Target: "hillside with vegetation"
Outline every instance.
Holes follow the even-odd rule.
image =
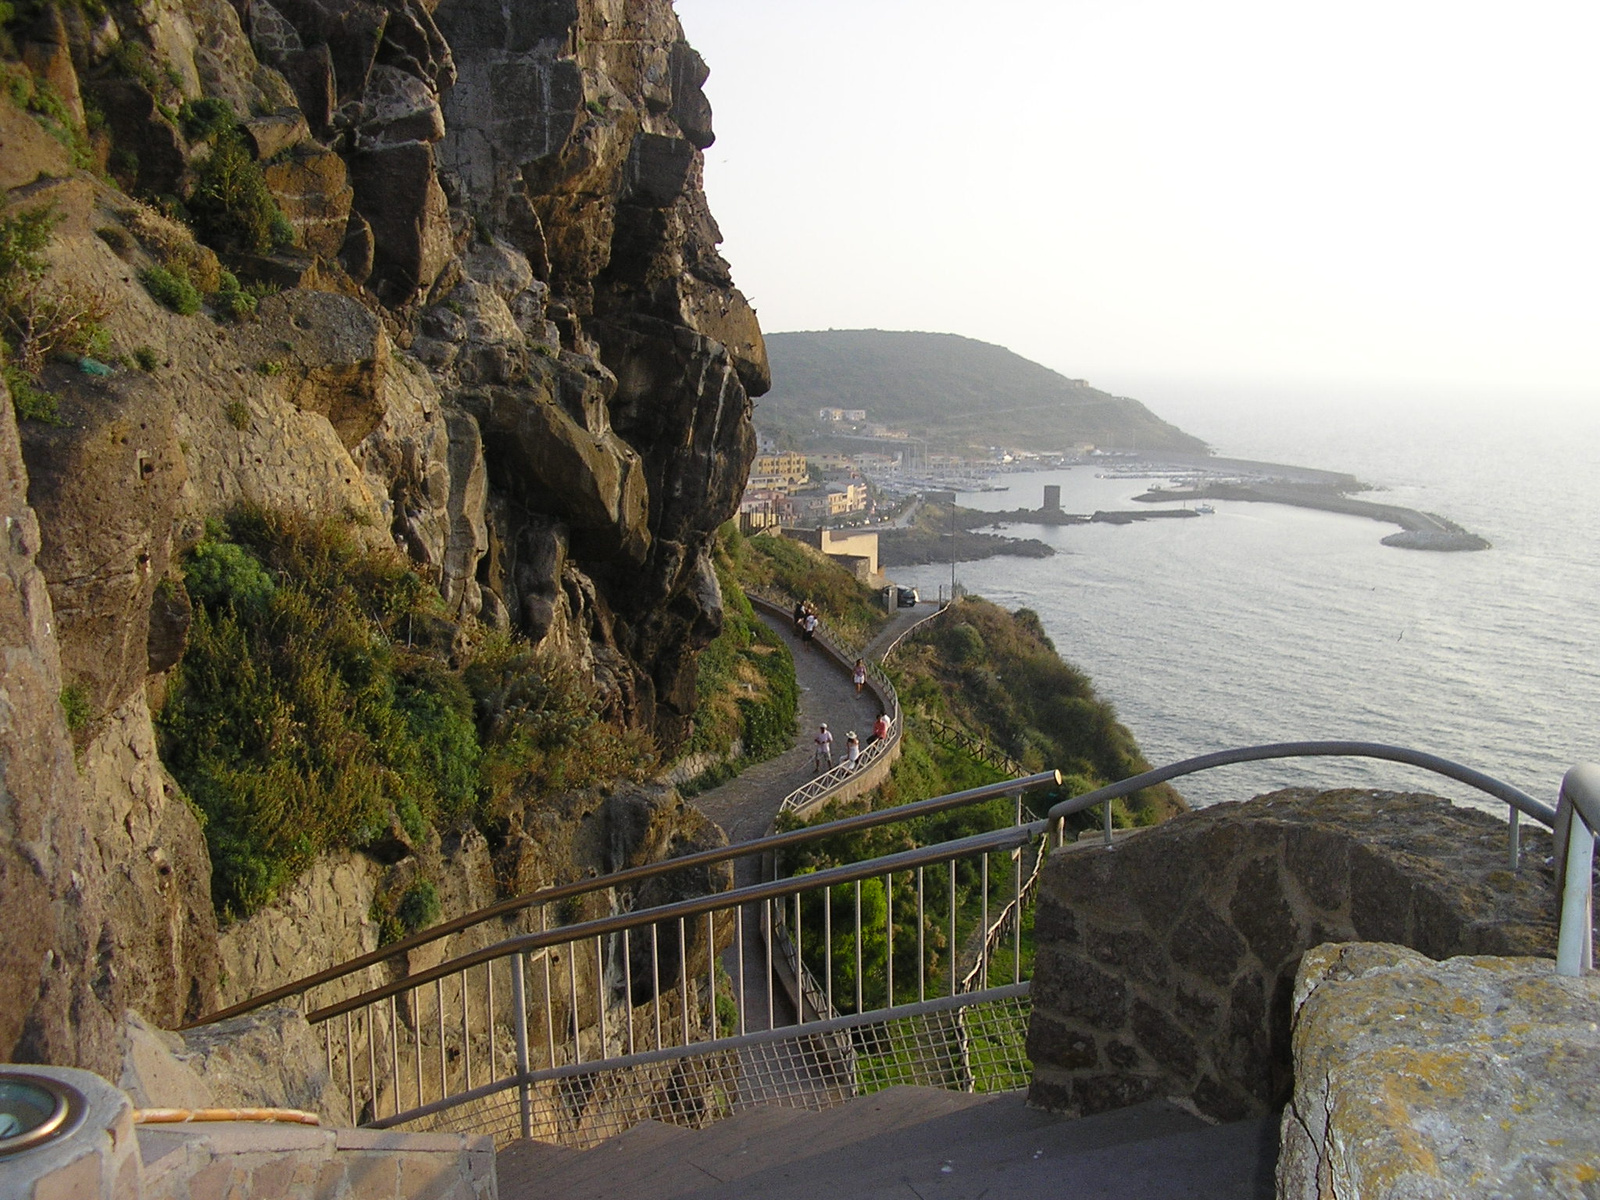
[[[1102,449],[1207,452],[1205,443],[1162,420],[1137,400],[1116,396],[1060,374],[1000,346],[950,334],[869,330],[768,333],[766,339],[773,386],[756,410],[759,431],[786,444],[811,446],[828,439],[844,443],[839,427],[818,420],[820,407],[864,408],[869,420],[927,439],[933,451],[982,451],[995,445],[1064,452],[1086,442]]]
[[[1000,781],[1013,776],[960,747],[960,733],[1007,755],[1029,773],[1059,768],[1064,782],[1024,794],[1026,814],[1040,817],[1055,803],[1149,769],[1132,735],[1082,672],[1060,658],[1032,611],[1009,612],[985,600],[969,598],[912,634],[887,666],[908,715],[902,731],[902,753],[887,782],[869,796],[828,806],[805,822],[780,820],[780,825],[810,824]],[[1010,823],[1014,800],[1003,797],[815,843],[795,852],[789,865],[799,873],[975,834]],[[917,899],[913,872],[893,879],[895,972],[903,980],[915,977],[919,945],[927,955],[931,995],[943,994],[953,954],[959,971],[969,969],[974,948],[967,936],[955,945],[949,943],[950,897],[942,886],[926,893],[923,929],[916,928]],[[883,879],[861,883],[863,1002],[869,1007],[887,1002],[882,989],[889,944],[885,931],[890,899]],[[1008,857],[991,855],[986,910],[982,875],[971,862],[961,863],[952,886],[960,929],[976,928],[981,912],[998,912],[1015,886]],[[854,943],[849,938],[825,948],[820,932],[824,927],[821,896],[809,896],[802,922],[805,957],[820,978],[829,955],[840,1008],[851,1011],[856,968]],[[1113,823],[1120,828],[1156,824],[1187,808],[1171,785],[1159,785],[1113,803]],[[854,885],[838,885],[829,896],[836,929],[854,921]],[[1033,951],[1031,909],[1018,943],[1027,972]],[[1068,833],[1098,825],[1099,809],[1067,818]],[[1010,977],[1009,947],[1002,947],[992,965],[997,978]]]

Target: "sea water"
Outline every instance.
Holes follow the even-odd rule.
[[[1224,455],[1346,471],[1383,490],[1363,497],[1442,514],[1494,543],[1483,553],[1433,553],[1386,547],[1380,539],[1395,528],[1362,518],[1268,504],[1214,501],[1215,515],[1123,525],[1009,526],[1006,533],[1047,541],[1058,554],[1043,560],[1004,556],[956,565],[959,585],[1007,607],[1035,609],[1062,656],[1086,670],[1156,766],[1222,748],[1302,739],[1354,739],[1410,746],[1472,766],[1554,804],[1561,775],[1577,761],[1600,761],[1600,421],[1593,408],[1438,403],[1362,405],[1343,399],[1300,407],[1202,399],[1160,410]],[[1240,799],[1282,786],[1348,786],[1427,790],[1505,813],[1504,805],[1436,775],[1373,760],[1295,760],[1217,769],[1176,784],[1194,804]],[[1040,507],[1044,484],[1059,484],[1067,512],[1143,508],[1131,500],[1152,482],[1101,477],[1104,465],[1002,476],[1005,492],[961,494],[962,505],[993,511]],[[951,581],[949,564],[893,569],[890,575],[931,595]]]

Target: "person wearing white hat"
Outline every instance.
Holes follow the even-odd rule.
[[[819,774],[833,767],[831,748],[833,737],[825,722],[820,724],[818,734],[813,738],[815,747],[814,758],[814,770]]]
[[[853,730],[847,734],[846,749],[847,762],[850,769],[854,770],[857,765],[860,754],[860,747],[857,736]]]

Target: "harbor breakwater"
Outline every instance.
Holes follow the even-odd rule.
[[[1382,538],[1383,544],[1402,548],[1437,551],[1476,551],[1490,548],[1492,543],[1443,517],[1400,506],[1359,500],[1319,486],[1285,482],[1260,483],[1204,482],[1188,488],[1152,490],[1133,498],[1138,503],[1161,503],[1202,501],[1215,499],[1283,504],[1357,516],[1400,526],[1401,532]]]

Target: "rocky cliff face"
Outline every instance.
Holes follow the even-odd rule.
[[[138,4],[36,4],[8,30],[31,79],[50,82],[96,175],[38,120],[0,99],[0,180],[11,212],[49,203],[61,219],[50,247],[51,279],[102,301],[118,368],[107,376],[56,362],[40,380],[59,398],[61,423],[22,422],[19,454],[8,403],[0,427],[7,510],[6,790],[0,830],[6,910],[51,913],[8,949],[0,1052],[109,1068],[92,1032],[129,1005],[168,1025],[215,1002],[218,953],[202,833],[157,758],[149,714],[183,648],[190,608],[165,582],[208,518],[244,502],[343,517],[371,544],[393,542],[427,570],[457,619],[513,629],[572,663],[599,688],[608,719],[650,732],[668,751],[685,736],[694,701],[695,655],[720,628],[720,593],[706,553],[713,530],[733,514],[754,449],[749,399],[769,385],[755,314],[732,283],[700,185],[701,153],[712,137],[703,63],[685,42],[668,0],[439,0],[169,0]],[[288,227],[255,248],[211,231],[240,277],[278,287],[242,325],[176,314],[139,284],[141,270],[181,261],[204,293],[227,285],[214,252],[136,195],[181,197],[202,214],[220,147],[196,125],[201,101],[224,100]],[[518,881],[527,885],[600,864],[520,850]],[[66,687],[87,720],[70,741],[58,697]],[[514,837],[583,850],[589,840],[518,830]],[[648,852],[643,844],[607,848],[619,860]],[[687,825],[650,846],[706,834]]]

